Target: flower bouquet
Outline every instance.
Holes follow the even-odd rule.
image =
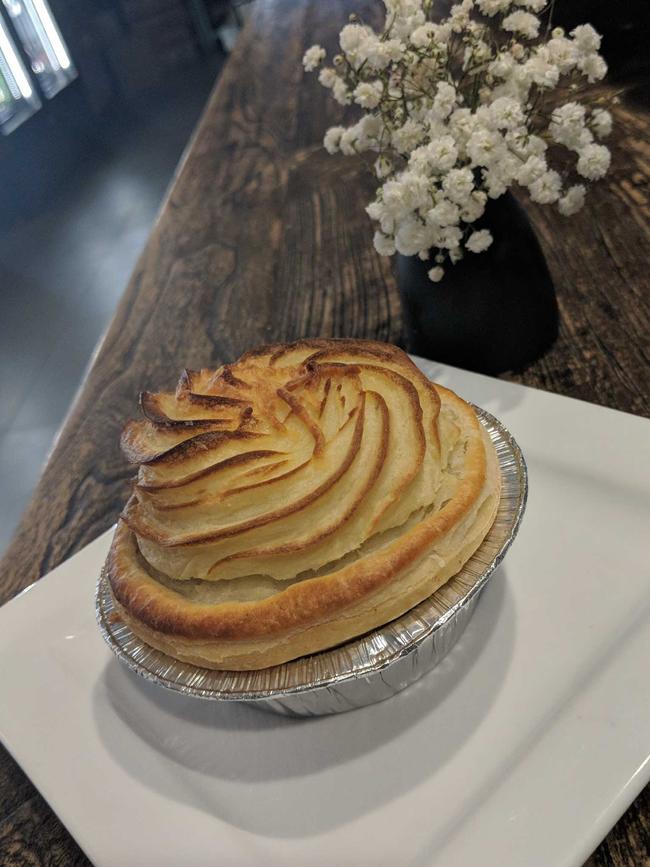
[[[599,53],[601,36],[587,23],[568,33],[552,26],[552,4],[542,0],[462,0],[439,22],[430,21],[433,0],[384,0],[387,18],[379,34],[354,16],[340,33],[341,53],[319,71],[319,80],[343,106],[355,102],[365,113],[351,127],[336,126],[327,131],[323,144],[330,153],[352,154],[373,152],[375,176],[381,181],[374,199],[365,210],[378,225],[373,245],[381,255],[417,256],[429,263],[428,278],[435,283],[443,278],[447,264],[459,261],[465,253],[478,254],[489,248],[494,238],[489,228],[476,228],[489,200],[503,196],[514,184],[527,189],[533,201],[553,205],[568,218],[583,206],[587,182],[603,178],[610,164],[609,149],[598,141],[610,134],[612,115],[600,105],[588,106],[582,97],[586,87],[604,78],[608,67]],[[306,51],[303,61],[306,71],[320,67],[327,53],[316,44]]]
[[[558,329],[558,312],[553,283],[542,251],[526,214],[509,191],[516,186],[527,191],[532,201],[556,207],[562,220],[576,213],[584,204],[588,183],[603,178],[610,165],[610,151],[601,141],[611,132],[612,118],[602,97],[595,98],[593,85],[604,77],[608,67],[599,53],[601,36],[587,23],[566,32],[552,23],[554,0],[465,0],[452,6],[445,18],[433,21],[433,0],[383,0],[386,12],[383,29],[378,33],[354,15],[340,32],[340,52],[326,66],[326,51],[317,44],[307,50],[302,61],[307,71],[319,69],[319,80],[342,105],[356,104],[363,112],[356,124],[328,128],[323,142],[330,154],[364,155],[380,184],[366,212],[378,224],[373,245],[382,256],[398,255],[398,273],[408,348],[422,355],[491,374],[519,368],[538,357],[553,343]]]

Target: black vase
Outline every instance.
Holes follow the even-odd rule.
[[[510,193],[495,200],[489,200],[484,215],[475,225],[475,229],[488,228],[495,239],[487,251],[477,254],[466,252],[463,259],[454,265],[447,263],[444,276],[439,283],[433,283],[426,275],[435,262],[398,255],[398,278],[404,318],[407,349],[415,354],[466,369],[492,374],[520,368],[540,357],[556,339],[558,328],[558,310],[551,277],[541,248],[525,212]]]

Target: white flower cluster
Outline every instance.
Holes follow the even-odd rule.
[[[598,142],[611,132],[612,116],[602,107],[591,109],[575,99],[581,87],[602,80],[608,68],[599,53],[600,35],[588,24],[578,26],[567,36],[560,27],[550,31],[543,20],[547,0],[462,0],[451,7],[448,17],[438,23],[427,20],[430,0],[384,0],[387,18],[380,34],[354,19],[340,31],[340,51],[332,65],[320,68],[319,80],[342,106],[354,103],[366,111],[353,126],[329,128],[323,143],[329,153],[355,154],[375,151],[374,172],[382,183],[366,212],[379,224],[373,245],[381,255],[417,255],[425,261],[432,255],[436,264],[428,272],[432,281],[443,278],[443,262],[457,262],[467,250],[478,255],[494,241],[488,229],[473,225],[482,218],[489,198],[496,199],[514,185],[526,188],[533,202],[555,204],[561,215],[570,216],[582,208],[586,193],[585,182],[601,179],[609,169],[610,151]],[[308,72],[321,66],[326,52],[316,44],[304,54],[303,63]],[[548,157],[563,147],[570,155],[568,168],[553,167]],[[552,92],[561,84],[573,99],[549,107]]]

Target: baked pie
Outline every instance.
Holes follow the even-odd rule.
[[[143,419],[128,422],[120,441],[126,458],[139,467],[133,491],[119,521],[105,567],[118,615],[143,641],[177,659],[212,669],[250,670],[263,668],[338,645],[396,618],[433,593],[462,567],[484,539],[495,517],[500,493],[499,465],[492,443],[471,407],[452,392],[429,381],[399,348],[371,341],[319,339],[261,348],[215,370],[184,371],[174,393],[144,393],[139,396]]]

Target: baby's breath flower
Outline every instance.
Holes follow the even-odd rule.
[[[460,216],[459,206],[446,199],[442,199],[433,208],[429,210],[426,216],[427,222],[433,225],[442,227],[457,224]]]
[[[449,42],[452,32],[450,23],[435,24],[435,41],[437,45],[445,46]]]
[[[397,61],[401,59],[405,50],[405,45],[398,39],[394,38],[386,40],[383,44],[383,50],[389,61]]]
[[[408,162],[409,169],[410,169],[420,174],[431,174],[432,168],[430,158],[430,145],[422,145],[413,149],[409,157]]]
[[[524,64],[522,68],[525,74],[531,82],[541,87],[549,89],[555,87],[559,81],[560,73],[559,67],[551,61],[549,50],[546,46],[539,46]]]
[[[533,39],[537,37],[539,33],[539,19],[534,15],[524,11],[518,10],[511,13],[503,19],[502,26],[506,31],[513,32],[528,39]]]
[[[483,179],[487,194],[490,199],[497,199],[506,193],[510,183],[510,179],[507,174],[501,172],[500,166],[494,164],[483,171]]]
[[[465,243],[467,249],[474,253],[480,253],[488,249],[493,242],[493,237],[488,229],[483,229],[472,233]]]
[[[357,138],[357,131],[355,127],[351,127],[346,129],[341,136],[339,143],[339,147],[342,153],[346,155],[351,155],[357,152],[357,150],[355,146]]]
[[[494,100],[490,106],[490,113],[492,121],[497,129],[504,129],[508,130],[520,126],[524,121],[524,117],[523,110],[520,103],[515,98],[503,96]]]
[[[377,80],[372,82],[362,82],[354,89],[354,101],[359,105],[365,108],[371,109],[376,107],[379,103],[382,95],[383,86],[381,81]]]
[[[357,136],[357,150],[362,150],[375,149],[378,143],[378,139],[382,130],[382,121],[380,117],[370,114],[363,116],[354,128]]]
[[[404,194],[412,209],[418,209],[423,207],[427,207],[430,200],[429,183],[429,179],[425,176],[419,173],[407,170],[403,172],[399,175],[399,182],[401,183]]]
[[[577,64],[578,69],[586,76],[589,83],[594,83],[603,79],[607,72],[607,65],[603,58],[596,53],[592,53],[583,56],[578,59]]]
[[[444,172],[449,170],[455,165],[458,155],[458,150],[452,136],[445,135],[433,141],[427,146],[429,162],[431,166],[435,171]]]
[[[440,119],[444,119],[448,117],[454,107],[456,100],[456,90],[450,83],[442,81],[438,85],[436,95],[433,102],[433,111]]]
[[[538,156],[532,155],[519,167],[516,177],[517,182],[523,186],[529,186],[535,181],[545,174],[548,168],[546,160]]]
[[[435,283],[440,282],[444,275],[444,269],[438,265],[432,268],[428,272],[428,276],[431,281]]]
[[[408,256],[417,255],[421,249],[427,249],[430,244],[428,241],[426,228],[420,221],[413,217],[408,217],[403,220],[398,229],[395,236],[395,246],[397,251],[403,255]]]
[[[323,143],[325,148],[330,155],[338,152],[341,138],[346,129],[341,126],[336,126],[328,129],[325,134]]]
[[[325,67],[320,70],[318,79],[320,84],[326,88],[331,89],[334,85],[337,79],[336,73],[334,69],[330,67]]]
[[[412,212],[426,205],[429,197],[427,177],[408,172],[404,172],[395,178],[385,182],[383,188],[383,204],[386,214],[399,221],[410,219]]]
[[[474,65],[483,63],[491,59],[492,49],[484,40],[478,40],[473,44],[471,51],[471,58]]]
[[[609,167],[611,159],[610,151],[603,145],[592,143],[585,146],[580,152],[577,167],[578,173],[584,177],[591,180],[596,180],[602,178],[606,173]]]
[[[466,202],[474,187],[473,174],[469,168],[451,169],[446,175],[443,180],[442,186],[449,199],[457,204],[462,205]]]
[[[579,56],[579,52],[574,42],[562,36],[554,36],[547,44],[548,58],[552,64],[557,66],[561,74],[569,73],[576,66]]]
[[[548,130],[554,141],[567,147],[575,150],[587,144],[592,138],[591,134],[585,125],[586,112],[584,106],[573,101],[554,109]]]
[[[561,214],[565,216],[570,216],[581,210],[584,204],[586,192],[586,188],[582,185],[574,185],[569,188],[564,196],[558,200],[558,209]]]
[[[487,199],[486,193],[482,191],[474,191],[466,201],[460,213],[460,217],[464,222],[469,223],[474,222],[482,216],[485,210]]]
[[[435,37],[436,24],[429,22],[418,27],[410,33],[409,40],[411,44],[417,48],[426,48]]]
[[[345,82],[342,78],[337,77],[332,89],[335,100],[342,105],[348,105],[351,101],[351,96]]]
[[[526,142],[524,144],[522,149],[524,153],[529,156],[532,155],[540,156],[544,154],[548,147],[546,141],[540,137],[535,135],[529,135]]]
[[[425,16],[420,3],[419,6],[414,5],[409,8],[404,10],[394,18],[391,31],[398,39],[407,39],[412,31],[416,29],[426,21]]]
[[[452,6],[450,11],[449,20],[451,28],[454,33],[461,33],[467,26],[469,22],[469,9],[465,7],[465,3]]]
[[[505,150],[503,138],[499,133],[488,129],[480,129],[471,136],[466,145],[467,152],[474,165],[483,166],[489,166],[497,159],[503,155]]]
[[[544,204],[552,203],[558,200],[561,192],[561,176],[554,170],[548,170],[529,185],[529,190],[532,200],[539,203]]]
[[[512,0],[477,0],[476,5],[482,14],[492,17],[499,13],[502,13],[508,10],[511,5]]]
[[[366,28],[358,24],[348,24],[340,31],[339,42],[340,46],[343,52],[347,54],[357,51],[363,42],[367,39],[369,34]]]
[[[593,27],[588,24],[578,26],[572,30],[570,35],[572,36],[578,49],[583,53],[588,54],[599,50],[601,42],[601,37]]]
[[[459,143],[463,143],[472,133],[476,127],[476,118],[468,108],[459,108],[452,113],[448,120],[449,127]]]
[[[379,221],[385,214],[385,207],[382,201],[376,200],[372,202],[365,208],[366,212],[371,219]]]
[[[590,124],[598,138],[604,138],[610,135],[612,128],[612,116],[608,110],[597,108],[591,113]]]
[[[439,242],[439,246],[450,250],[458,247],[462,239],[462,230],[457,226],[449,225],[441,229]]]
[[[398,153],[406,154],[414,148],[423,138],[425,134],[423,127],[415,121],[409,118],[404,124],[392,133],[392,145]]]
[[[303,57],[303,65],[306,71],[312,71],[318,67],[326,56],[325,50],[320,45],[314,45],[307,49]]]
[[[368,39],[364,45],[364,59],[366,59],[370,67],[376,70],[382,70],[389,66],[391,62],[400,60],[405,50],[404,44],[398,39],[390,39],[382,41],[374,37]]]
[[[515,63],[515,59],[510,51],[506,51],[498,54],[494,60],[488,65],[488,71],[494,76],[498,78],[505,79],[512,74]]]
[[[376,251],[383,256],[392,256],[396,250],[394,239],[387,236],[380,231],[376,231],[373,238],[373,243]]]

